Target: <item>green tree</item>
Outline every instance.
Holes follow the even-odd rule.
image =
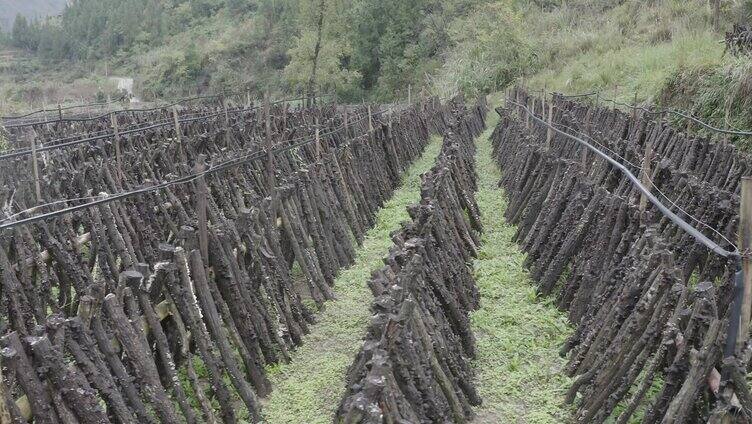
[[[320,91],[327,91],[335,90],[347,97],[354,95],[354,88],[358,86],[360,81],[360,74],[347,66],[352,50],[348,41],[349,29],[345,15],[341,12],[346,10],[348,2],[333,0],[305,0],[300,3],[298,19],[299,35],[295,38],[294,45],[289,52],[290,61],[285,70],[284,74],[289,86],[295,89],[303,89],[310,94]]]
[[[12,30],[12,40],[14,45],[20,48],[31,50],[36,50],[38,43],[38,36],[34,33],[34,29],[23,15],[19,14],[15,18]]]

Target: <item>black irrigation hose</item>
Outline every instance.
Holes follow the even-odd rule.
[[[521,104],[507,98],[508,102],[524,109],[527,114],[540,123],[558,133],[579,143],[595,153],[599,156],[607,161],[627,176],[631,181],[647,198],[662,213],[683,230],[690,234],[699,242],[707,247],[715,253],[725,258],[736,257],[740,257],[738,250],[730,251],[723,248],[719,245],[711,240],[701,232],[674,213],[662,203],[641,183],[637,177],[628,170],[625,166],[582,139],[558,129],[539,118],[529,110],[527,106]]]
[[[86,104],[82,105],[75,105],[63,107],[52,109],[42,109],[30,112],[23,115],[13,116],[0,116],[0,119],[8,120],[12,120],[25,118],[36,114],[50,112],[56,112],[64,110],[69,110],[79,108],[98,106],[105,106],[111,104],[117,103],[125,99],[128,95],[124,95],[120,97],[120,98],[106,102]]]
[[[36,153],[53,150],[60,148],[75,146],[81,144],[106,139],[115,136],[115,133],[104,134],[70,141],[64,143],[52,144],[36,148]],[[170,126],[174,126],[174,121],[170,120],[147,126],[123,131],[118,133],[119,136],[123,136],[158,128]],[[32,148],[25,148],[11,151],[0,154],[0,161],[4,160],[13,159],[18,157],[27,156],[32,154]],[[220,116],[225,113],[222,111],[190,118],[180,119],[178,122],[182,124]],[[228,111],[229,114],[243,113],[261,108],[263,106],[253,106],[255,107],[239,109]],[[283,99],[269,104],[273,105],[302,100],[302,98],[297,98],[293,99]],[[62,140],[52,140],[47,143],[54,143]]]
[[[676,109],[666,108],[658,110],[653,110],[640,106],[632,105],[603,97],[601,97],[601,100],[632,109],[637,109],[653,115],[660,115],[664,113],[670,113],[695,122],[705,128],[712,131],[725,134],[744,136],[752,136],[752,131],[743,131],[718,128],[702,121],[688,113]],[[600,94],[597,92],[592,92],[590,93],[572,95],[559,95],[564,98],[573,98],[588,97]]]
[[[154,185],[111,195],[98,200],[27,218],[16,221],[0,224],[0,231],[52,218],[86,209],[103,204],[156,191],[173,186],[191,182],[200,177],[220,172],[267,156],[268,152],[264,150],[240,157],[228,160],[217,165],[212,166],[204,171]],[[295,144],[271,149],[272,154],[285,152],[315,142],[316,138],[305,140]],[[319,135],[319,139],[342,130],[346,126],[340,126],[327,133]],[[366,116],[347,124],[352,125],[369,118]],[[388,111],[384,110],[372,114],[371,116],[378,116]]]
[[[158,110],[166,109],[185,102],[202,99],[216,98],[225,95],[233,95],[238,93],[230,93],[228,94],[222,94],[199,96],[177,100],[167,104],[143,109],[125,109],[112,111],[92,117],[80,118],[67,118],[44,121],[38,121],[15,124],[8,124],[3,126],[6,128],[20,128],[30,126],[55,123],[60,122],[83,122],[101,119],[115,114],[135,112],[138,113],[150,112]]]

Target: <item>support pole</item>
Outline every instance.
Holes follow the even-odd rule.
[[[410,83],[408,86],[408,104],[412,104],[412,87]]]
[[[528,107],[530,110],[530,97],[526,90],[525,95],[524,102],[524,106]],[[529,130],[531,126],[530,123],[530,115],[529,113],[525,113],[525,124],[527,129]],[[534,114],[534,108],[532,108],[532,114]]]
[[[112,113],[111,118],[112,127],[114,132],[114,144],[116,156],[117,174],[118,174],[117,179],[118,183],[122,186],[122,178],[123,174],[122,167],[122,161],[120,145],[120,141],[119,128],[116,114]]]
[[[553,125],[553,98],[548,106],[548,121],[547,121],[549,126],[547,132],[546,145],[550,149],[552,140],[554,134]],[[545,105],[544,107],[544,113],[545,111]]]
[[[713,21],[712,23],[714,31],[716,31],[716,32],[720,30],[720,12],[721,0],[713,0],[713,18],[712,16]]]
[[[60,104],[58,102],[57,108],[58,106],[58,116],[59,120],[61,120],[63,119],[62,114],[62,108]]]
[[[316,128],[315,129],[315,160],[316,162],[320,161],[321,157],[320,131],[319,122],[319,118],[320,117],[316,116],[315,121]]]
[[[173,112],[174,124],[176,139],[179,145],[182,141],[181,139],[182,137],[180,124],[179,117],[179,113],[177,109],[177,106],[173,106]]]
[[[646,143],[645,148],[640,179],[641,184],[650,190],[651,182],[651,163],[654,151],[653,150],[653,145],[652,140],[649,139]],[[642,192],[639,204],[639,210],[641,213],[645,211],[647,207],[648,197]]]
[[[349,136],[349,121],[348,112],[346,108],[344,110],[344,125],[346,138],[350,137]]]
[[[207,211],[207,196],[208,192],[204,175],[200,175],[196,181],[197,194],[196,199],[196,209],[198,222],[199,238],[199,247],[205,264],[209,264],[208,249],[208,234]],[[199,174],[205,171],[206,167],[205,162],[205,155],[199,154],[194,169],[194,174]]]
[[[737,342],[737,351],[745,345],[749,335],[750,319],[750,315],[752,311],[752,258],[748,255],[752,247],[752,176],[746,176],[742,178],[741,191],[741,202],[739,226],[739,248],[742,253],[742,264],[744,288],[739,331]]]
[[[266,163],[267,173],[267,187],[269,195],[271,198],[272,209],[274,218],[276,219],[275,188],[276,185],[274,165],[275,166],[273,149],[274,145],[271,133],[270,100],[270,96],[268,91],[265,96],[264,103],[265,124],[266,136],[267,164]]]
[[[638,94],[636,90],[634,96],[634,101],[632,111],[632,119],[635,123],[636,122],[637,116],[637,102]]]
[[[368,119],[368,124],[369,134],[372,133],[373,133],[374,129],[373,125],[373,121],[371,112],[371,108],[370,103],[367,107]]]
[[[33,132],[29,134],[29,139],[32,151],[32,173],[34,181],[35,190],[37,203],[40,204],[42,203],[41,187],[40,183],[37,152],[36,138],[36,134]]]
[[[225,130],[229,129],[229,124],[230,124],[229,120],[228,107],[227,99],[223,94],[222,99],[222,105],[224,110],[225,120]]]

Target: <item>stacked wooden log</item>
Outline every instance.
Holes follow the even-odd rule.
[[[478,292],[468,264],[477,253],[481,228],[479,211],[475,202],[474,139],[483,128],[486,108],[483,101],[469,111],[459,102],[453,102],[455,113],[436,164],[423,178],[420,203],[409,209],[411,219],[393,237],[395,244],[384,261],[386,266],[374,273],[369,283],[375,298],[372,308],[374,315],[362,348],[348,371],[347,390],[334,421],[345,423],[365,423],[406,422],[415,423],[448,422],[458,423],[467,422],[472,416],[472,405],[478,405],[481,401],[472,381],[473,374],[467,360],[475,355],[475,340],[470,327],[468,313],[478,307]]]
[[[551,139],[549,129],[525,114],[519,106],[512,105],[498,111],[502,118],[492,137],[496,158],[504,174],[501,182],[510,198],[506,218],[519,227],[515,239],[527,253],[526,263],[541,295],[554,295],[560,308],[567,310],[576,330],[561,351],[570,356],[566,371],[577,378],[567,397],[569,403],[579,398],[576,418],[581,422],[604,422],[611,417],[619,423],[629,422],[638,408],[645,407],[643,422],[701,422],[738,407],[737,419],[747,422],[752,404],[746,384],[733,384],[743,380],[746,365],[725,364],[722,357],[731,308],[736,264],[709,251],[651,206],[641,212],[640,193],[622,172],[578,143],[556,132]],[[691,215],[707,225],[694,224],[713,240],[735,239],[740,178],[752,168],[750,158],[726,144],[692,138],[650,118],[554,97],[552,109],[541,107],[542,99],[534,99],[522,90],[514,90],[508,98],[539,112],[535,115],[559,129],[582,138],[623,163],[652,186],[652,191],[687,221]],[[725,387],[718,388],[719,370],[724,372]],[[738,357],[748,357],[750,348],[746,345]]]
[[[187,175],[208,165],[224,164],[262,153],[265,161],[252,161],[160,190],[104,204],[26,226],[18,226],[0,236],[0,338],[3,369],[0,392],[13,420],[56,423],[219,422],[259,421],[259,400],[271,391],[265,366],[290,360],[290,350],[301,344],[315,318],[307,304],[321,305],[333,296],[332,284],[339,270],[354,261],[355,246],[374,223],[375,213],[398,185],[403,172],[429,142],[429,126],[446,119],[446,107],[418,105],[388,116],[376,108],[369,117],[363,106],[347,119],[334,107],[301,109],[271,108],[268,124],[258,111],[216,121],[200,121],[180,127],[180,137],[159,128],[121,141],[122,163],[115,163],[112,144],[86,144],[71,150],[50,150],[42,167],[42,195],[49,200],[116,193]],[[20,182],[27,160],[3,162],[3,178],[11,189],[4,197],[23,207],[35,205],[34,192]],[[264,148],[270,145],[278,152],[272,156],[272,188]],[[301,144],[301,140],[313,139],[318,132],[318,143]],[[301,276],[293,275],[293,267],[300,268]]]

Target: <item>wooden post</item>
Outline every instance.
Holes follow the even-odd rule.
[[[712,22],[713,28],[716,32],[720,31],[720,12],[721,0],[713,0],[713,11]]]
[[[653,147],[652,140],[648,140],[646,143],[640,178],[642,185],[646,187],[650,190],[651,182],[651,163],[654,151],[653,152]],[[641,213],[645,211],[647,207],[648,197],[642,192],[640,199],[639,205],[639,209]]]
[[[530,128],[530,112],[529,101],[530,97],[526,95],[524,103],[524,106],[526,106],[528,110],[525,114],[525,124],[527,129],[529,130]]]
[[[123,174],[122,167],[122,161],[120,145],[120,141],[119,128],[116,113],[110,113],[111,121],[114,134],[114,144],[116,156],[117,173],[118,175],[117,177],[118,183],[122,185],[122,178]]]
[[[547,94],[545,86],[544,85],[544,89],[542,91],[542,102],[541,119],[546,122],[547,122],[546,112],[547,112],[546,104],[547,102]]]
[[[197,178],[196,189],[197,187],[196,206],[196,210],[198,222],[199,238],[199,247],[205,264],[209,264],[208,249],[208,235],[207,212],[207,188],[205,178],[202,174]],[[206,170],[205,159],[205,155],[199,154],[194,169],[194,174],[200,174]]]
[[[349,137],[349,121],[348,112],[346,108],[344,111],[344,125],[346,138]]]
[[[547,121],[549,126],[547,132],[546,144],[550,149],[552,140],[554,133],[552,126],[553,124],[553,98],[552,100],[549,104],[548,115],[548,121]],[[544,110],[545,112],[545,108],[544,106]]]
[[[586,146],[582,146],[581,155],[581,164],[583,171],[587,170],[587,158],[588,150]],[[591,123],[592,115],[594,108],[589,108],[586,115],[586,127],[589,134],[592,134],[591,127]]]
[[[316,116],[315,121],[316,128],[315,129],[315,161],[318,162],[321,158],[320,132],[319,122],[319,118],[320,117]]]
[[[632,120],[636,122],[637,116],[637,100],[638,96],[637,91],[635,91],[634,98],[633,108],[632,113]]]
[[[62,108],[60,103],[58,103],[58,116],[59,120],[61,120],[63,119],[62,114]]]
[[[225,129],[229,129],[229,119],[228,108],[227,99],[223,94],[222,99],[222,105],[224,110],[225,120]]]
[[[274,160],[274,154],[273,149],[274,145],[271,133],[270,102],[270,97],[267,91],[264,101],[265,125],[266,135],[267,165],[267,186],[268,192],[272,200],[273,216],[276,220],[275,189],[276,183],[275,179]]]
[[[752,250],[752,176],[746,176],[742,178],[739,229],[739,248],[742,254],[742,264],[744,288],[739,331],[737,341],[737,351],[744,346],[749,336],[750,318],[750,314],[752,311],[752,259],[749,255],[750,250]]]
[[[412,97],[411,84],[409,84],[408,87],[408,103],[409,105],[412,104]]]
[[[373,133],[374,128],[373,127],[373,122],[371,112],[371,105],[369,104],[367,108],[368,118],[368,125],[369,133]]]
[[[37,153],[36,138],[36,134],[33,132],[29,134],[29,138],[32,151],[32,170],[35,187],[36,199],[38,204],[42,203],[41,187],[40,183],[39,174]]]
[[[247,91],[246,94],[246,108],[248,109],[250,108],[252,103],[251,102],[251,98],[250,91]]]
[[[182,141],[181,139],[182,137],[179,118],[179,113],[177,107],[178,106],[173,106],[173,111],[174,125],[177,142],[180,144]]]

